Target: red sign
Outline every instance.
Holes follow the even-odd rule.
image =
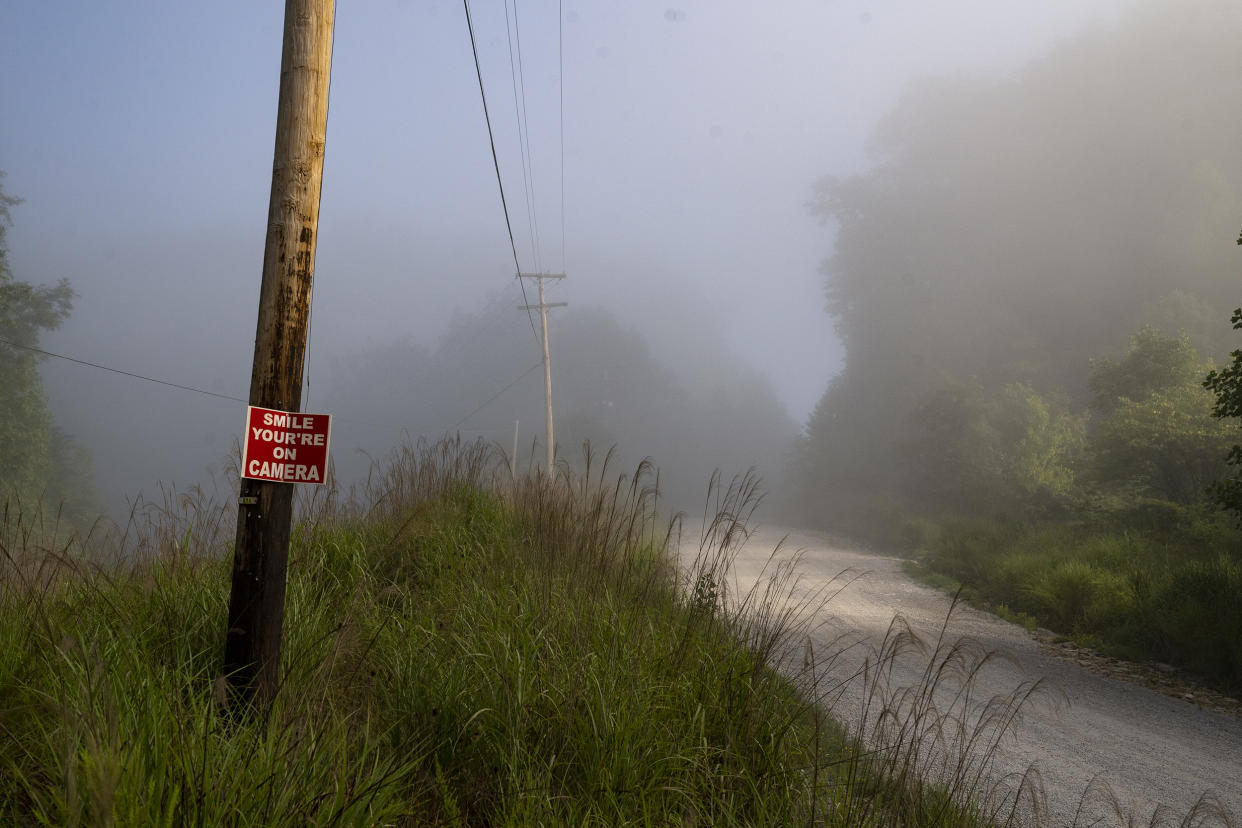
[[[242,477],[260,480],[286,482],[300,482],[320,484],[325,480],[330,438],[331,415],[295,413],[249,406],[242,458]]]

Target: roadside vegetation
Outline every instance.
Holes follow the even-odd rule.
[[[941,390],[919,409],[921,441],[905,465],[910,477],[884,494],[873,494],[836,522],[858,536],[914,557],[915,572],[1029,627],[1043,627],[1114,656],[1176,666],[1224,692],[1242,694],[1242,533],[1238,526],[1236,478],[1229,478],[1231,452],[1240,435],[1230,407],[1239,394],[1240,356],[1222,370],[1201,359],[1188,336],[1168,336],[1146,326],[1133,335],[1124,357],[1094,359],[1088,379],[1092,399],[1081,414],[1022,385],[1009,385],[991,394],[978,384],[963,383]]]
[[[926,575],[948,576],[951,590],[963,585],[965,598],[1030,627],[1045,627],[1085,645],[1122,658],[1178,666],[1210,684],[1235,695],[1242,692],[1242,567],[1237,552],[1241,538],[1228,517],[1156,502],[1138,505],[1132,513],[1111,513],[1075,522],[1023,525],[993,521],[959,521],[947,523],[915,549],[918,569]],[[1153,516],[1163,522],[1152,527]]]
[[[941,392],[920,409],[923,441],[907,466],[911,477],[884,495],[874,494],[836,522],[859,537],[912,556],[917,573],[1029,627],[1043,627],[1114,656],[1176,666],[1225,693],[1242,694],[1242,546],[1235,478],[1229,478],[1231,450],[1241,435],[1233,421],[1216,417],[1238,391],[1238,363],[1219,370],[1201,360],[1189,339],[1144,328],[1134,335],[1124,358],[1094,360],[1089,377],[1092,399],[1084,413],[1057,406],[1028,387],[1010,385],[991,395],[978,385],[963,384]],[[1208,375],[1215,376],[1216,396],[1203,386]]]
[[[1238,428],[1213,416],[1216,399],[1202,384],[1212,365],[1201,363],[1189,339],[1165,337],[1147,327],[1134,337],[1124,359],[1096,361],[1089,379],[1095,399],[1077,437],[1058,441],[1065,449],[1057,461],[1044,464],[1045,482],[1037,486],[1006,486],[1003,473],[990,483],[990,493],[978,495],[981,518],[950,517],[906,523],[906,542],[925,574],[946,576],[965,587],[967,597],[1026,623],[1045,627],[1118,657],[1176,665],[1221,690],[1242,694],[1242,540],[1236,508],[1228,508],[1235,489],[1221,482]],[[1221,399],[1228,398],[1230,381],[1236,387],[1237,369],[1214,371]],[[978,473],[958,468],[967,480]]]
[[[971,599],[1124,657],[1174,664],[1235,695],[1242,692],[1242,536],[1239,532],[1242,392],[1238,334],[1226,321],[1238,301],[1238,227],[1242,217],[1242,158],[1220,136],[1242,134],[1242,120],[1213,103],[1225,90],[1219,67],[1242,64],[1230,41],[1242,34],[1242,17],[1198,1],[1181,4],[1140,3],[1001,79],[949,77],[912,88],[874,136],[874,167],[860,174],[821,182],[811,209],[835,229],[832,258],[825,262],[826,297],[848,357],[810,419],[794,455],[802,521],[917,556],[925,572],[964,585]],[[1144,126],[1154,101],[1178,101],[1181,122]],[[1156,51],[1201,67],[1180,76],[1150,62]]]
[[[678,524],[662,521],[644,468],[627,481],[595,468],[583,476],[509,481],[505,462],[484,445],[451,442],[399,452],[365,493],[347,502],[325,488],[301,505],[291,556],[282,686],[275,705],[257,720],[234,720],[220,707],[226,695],[219,671],[226,617],[231,510],[194,491],[140,511],[125,536],[61,537],[53,517],[9,501],[0,530],[0,823],[20,825],[836,825],[988,825],[1039,812],[1037,779],[995,780],[989,773],[992,752],[1033,689],[1018,688],[981,718],[935,704],[938,687],[957,701],[988,657],[961,644],[932,648],[923,687],[887,688],[883,664],[918,645],[897,625],[858,687],[823,672],[833,653],[811,643],[810,613],[830,596],[822,592],[793,601],[795,569],[784,562],[751,594],[732,595],[725,572],[757,493],[751,477],[716,490],[701,541],[680,570],[671,554]],[[866,692],[866,712],[849,737],[823,707],[844,692]]]

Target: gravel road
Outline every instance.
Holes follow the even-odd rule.
[[[990,661],[977,678],[976,697],[1008,693],[1023,682],[1043,679],[1043,688],[998,751],[996,772],[1021,772],[1033,765],[1039,771],[1047,798],[1047,823],[1056,826],[1079,824],[1119,824],[1116,812],[1093,793],[1085,810],[1079,813],[1085,790],[1094,782],[1094,790],[1111,789],[1125,816],[1139,825],[1180,823],[1205,791],[1215,794],[1231,822],[1211,818],[1202,824],[1242,824],[1242,718],[1200,708],[1188,701],[1159,694],[1140,685],[1097,674],[1052,653],[1022,628],[985,613],[959,605],[948,620],[948,638],[966,637],[1011,657]],[[902,570],[899,560],[842,547],[821,535],[760,527],[739,550],[730,578],[732,594],[742,594],[770,568],[774,549],[785,538],[777,559],[800,555],[800,595],[821,586],[848,569],[862,575],[818,610],[812,640],[820,663],[847,640],[879,644],[898,613],[920,637],[934,644],[950,609],[950,599],[941,592],[912,581]],[[913,653],[896,661],[895,681],[915,684],[927,660]],[[849,726],[860,714],[859,694],[847,690],[833,706],[835,715]],[[853,647],[835,660],[830,669],[839,675],[849,674],[861,664],[863,648]],[[685,555],[693,532],[686,531]]]

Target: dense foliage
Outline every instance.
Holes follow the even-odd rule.
[[[1218,371],[1214,370],[1209,373],[1204,382],[1204,387],[1215,395],[1212,415],[1224,419],[1242,417],[1242,350],[1234,350],[1231,355],[1231,363]],[[1236,470],[1232,474],[1217,482],[1214,492],[1217,501],[1242,521],[1242,445],[1235,444],[1230,447],[1226,462]],[[1234,330],[1242,329],[1242,307],[1234,311],[1232,318]],[[1237,243],[1242,246],[1242,236]]]
[[[1136,490],[1181,502],[1198,501],[1216,473],[1223,430],[1211,423],[1209,395],[1191,389],[1229,348],[1219,308],[1232,307],[1239,263],[1230,256],[1242,203],[1241,112],[1219,106],[1241,66],[1242,10],[1205,0],[1189,4],[1142,4],[1112,27],[1093,30],[1002,81],[954,77],[918,85],[888,117],[874,140],[875,165],[865,173],[821,182],[812,209],[836,230],[834,253],[826,264],[828,304],[848,353],[844,370],[833,381],[807,425],[803,468],[806,511],[830,522],[902,511],[1025,514],[1062,508],[1088,488]],[[1151,118],[1156,105],[1174,117]]]
[[[806,509],[824,516],[848,516],[887,502],[956,510],[1019,509],[1066,494],[1077,466],[1087,416],[1108,416],[1133,431],[1200,418],[1202,397],[1181,401],[1131,397],[1121,413],[1088,407],[1125,375],[1109,376],[1105,361],[1133,335],[1170,337],[1184,360],[1192,348],[1208,360],[1226,356],[1220,308],[1232,307],[1239,264],[1230,255],[1242,204],[1242,160],[1236,150],[1242,112],[1221,106],[1242,63],[1235,45],[1242,32],[1242,10],[1211,2],[1142,5],[1112,29],[1093,30],[1002,81],[953,77],[915,88],[883,124],[874,142],[877,163],[866,173],[820,182],[813,209],[836,229],[835,251],[826,265],[828,303],[847,351],[846,368],[835,378],[807,426],[805,481],[812,495]],[[1202,480],[1169,483],[1169,497],[1185,500]],[[1202,366],[1183,361],[1181,381]]]
[[[1095,478],[1103,485],[1124,490],[1129,487],[1141,495],[1186,504],[1204,501],[1211,485],[1221,477],[1235,428],[1212,417],[1212,397],[1200,382],[1207,371],[1187,337],[1168,338],[1151,328],[1142,328],[1132,339],[1128,354],[1118,362],[1105,358],[1094,362],[1089,381],[1096,424],[1092,437]]]
[[[1128,652],[1181,660],[1230,683],[1239,679],[1230,655],[1214,662],[1174,652],[1150,610],[1156,593],[1183,596],[1192,615],[1220,602],[1217,592],[1170,586],[1195,582],[1196,570],[1234,572],[1239,561],[1235,539],[1204,544],[1220,532],[1215,501],[1242,508],[1241,479],[1215,484],[1242,459],[1236,418],[1242,410],[1242,356],[1213,372],[1234,346],[1222,310],[1236,305],[1240,265],[1233,242],[1242,210],[1242,110],[1224,105],[1242,68],[1242,7],[1217,0],[1139,3],[1110,25],[1094,28],[1002,80],[956,77],[926,82],[912,89],[874,136],[874,165],[864,173],[820,182],[811,209],[836,231],[833,255],[825,264],[827,301],[848,356],[806,426],[799,470],[804,516],[825,526],[928,552],[958,579],[975,579],[993,601],[1020,603],[1044,623],[1105,636]],[[1133,607],[1144,607],[1147,635],[1105,634],[1082,613],[1064,612],[1034,598],[1057,567],[1112,537],[1147,537],[1158,551],[1107,564],[1091,559]],[[1071,538],[1056,556],[1026,556],[1005,586],[996,567],[959,568],[945,524],[992,526],[966,545],[985,549],[995,563],[1015,549],[1041,548],[1040,532],[1056,530]],[[1242,638],[1242,620],[1227,614],[1226,637]],[[1146,566],[1152,582],[1126,580]]]
[[[936,528],[934,537],[926,538],[915,570],[938,580],[947,575],[952,589],[964,586],[966,596],[1027,624],[1042,626],[1123,658],[1180,666],[1197,678],[1232,693],[1242,693],[1242,563],[1235,554],[1242,537],[1222,514],[1209,515],[1159,499],[1139,499],[1122,508],[1079,520],[1023,525],[993,521],[957,520]]]

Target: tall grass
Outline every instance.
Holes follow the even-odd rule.
[[[607,459],[588,456],[580,474],[510,480],[501,458],[483,444],[451,441],[400,449],[354,498],[320,488],[300,503],[290,560],[281,689],[268,721],[235,721],[221,711],[225,688],[219,670],[227,611],[229,510],[199,492],[175,493],[137,510],[128,530],[86,539],[64,536],[36,510],[6,509],[0,534],[0,823],[21,825],[772,825],[848,826],[1025,824],[1040,817],[1038,785],[992,778],[989,759],[1028,697],[1030,687],[977,706],[971,696],[972,677],[991,657],[958,643],[933,646],[919,687],[902,689],[886,681],[894,659],[919,643],[900,626],[860,672],[866,712],[847,730],[825,711],[855,684],[827,670],[837,654],[814,644],[817,612],[848,579],[810,589],[799,583],[795,561],[773,556],[769,575],[747,591],[730,586],[729,565],[746,537],[759,486],[751,475],[717,488],[693,560],[674,561],[681,525],[660,516],[656,487],[645,464],[631,476],[613,476]]]

